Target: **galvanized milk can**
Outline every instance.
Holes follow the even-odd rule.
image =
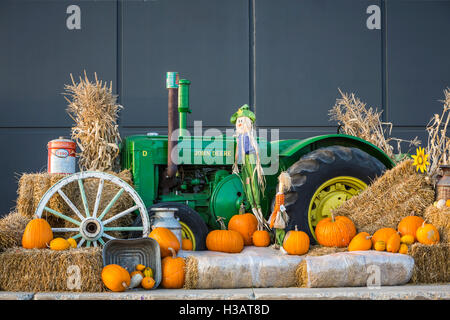
[[[152,208],[151,211],[155,213],[150,218],[150,225],[152,230],[157,227],[162,227],[166,228],[170,230],[174,233],[178,240],[180,244],[180,249],[182,244],[182,228],[179,222],[179,218],[175,217],[175,212],[179,210],[176,208]]]

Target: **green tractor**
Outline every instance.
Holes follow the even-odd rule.
[[[181,224],[183,237],[192,240],[194,250],[205,250],[205,237],[210,229],[218,229],[217,217],[223,217],[226,224],[233,215],[238,213],[242,203],[249,210],[240,176],[231,173],[234,161],[235,137],[224,135],[210,137],[200,136],[191,136],[186,129],[186,115],[190,113],[189,98],[189,80],[179,80],[179,89],[169,91],[169,123],[167,136],[152,134],[127,136],[121,144],[121,165],[123,169],[129,169],[132,173],[135,188],[150,214],[150,208],[161,207],[178,208],[177,215]],[[308,234],[312,243],[315,243],[315,227],[320,220],[330,215],[331,210],[363,190],[375,177],[380,176],[385,170],[394,166],[394,162],[379,148],[368,142],[353,136],[338,134],[329,134],[301,140],[294,139],[273,141],[259,139],[258,144],[265,154],[271,155],[271,162],[263,165],[265,173],[266,183],[262,206],[267,219],[271,212],[276,193],[279,173],[286,170],[292,178],[292,189],[285,195],[286,207],[290,218],[286,231],[297,227]],[[135,222],[135,226],[143,225],[139,216]],[[177,115],[179,119],[179,127],[176,131]]]
[[[79,239],[77,247],[105,245],[105,241],[113,239],[112,232],[124,232],[133,238],[146,236],[150,233],[151,217],[154,208],[176,208],[176,215],[182,227],[182,236],[192,241],[194,250],[204,250],[206,237],[209,230],[219,228],[218,221],[219,217],[227,224],[230,218],[239,212],[242,205],[248,210],[250,206],[245,196],[241,177],[232,170],[235,159],[236,138],[232,135],[203,136],[201,131],[197,135],[195,125],[193,137],[186,129],[186,117],[189,112],[189,80],[180,80],[176,86],[169,87],[168,121],[168,136],[153,134],[126,136],[120,147],[121,168],[131,170],[134,188],[116,176],[104,172],[94,171],[78,172],[58,181],[43,196],[35,212],[37,218],[49,213],[67,222],[70,226],[53,228],[53,232],[70,233],[72,238]],[[292,182],[292,187],[285,195],[285,205],[289,218],[286,231],[296,227],[309,235],[311,243],[315,243],[315,227],[320,220],[331,215],[332,210],[348,199],[360,192],[374,179],[388,169],[394,166],[394,162],[381,150],[372,144],[356,137],[340,134],[330,134],[299,140],[295,139],[271,141],[261,138],[257,142],[262,155],[261,162],[266,181],[261,208],[267,220],[273,208],[280,173],[287,170]],[[123,193],[132,198],[133,206],[111,216],[110,210]],[[70,199],[63,189],[70,183],[78,184],[78,190],[83,207],[84,213]],[[53,196],[61,197],[75,215],[70,216],[47,205]],[[103,187],[105,182],[116,185],[119,189],[105,207],[100,205],[103,199]],[[95,198],[90,201],[85,190],[85,182],[89,179],[98,179],[98,185]],[[117,225],[117,220],[129,214],[137,215],[132,226]]]

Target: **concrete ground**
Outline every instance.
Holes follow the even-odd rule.
[[[193,290],[178,290],[160,289],[149,291],[138,289],[132,291],[121,293],[114,293],[110,292],[100,293],[86,293],[60,292],[38,293],[10,292],[0,292],[0,300],[319,300],[354,300],[392,300],[437,300],[441,299],[450,300],[450,284],[445,284],[441,285],[417,285],[389,286],[378,288],[370,289],[366,287],[334,288],[252,288],[245,289]]]

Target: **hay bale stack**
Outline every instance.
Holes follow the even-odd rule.
[[[34,209],[33,199],[34,191],[34,182],[35,174],[24,174],[19,178],[18,185],[18,189],[17,191],[18,195],[16,207],[18,213],[25,217],[31,218],[33,215],[35,210]]]
[[[415,263],[411,280],[412,283],[446,283],[450,282],[450,265],[449,261],[450,255],[450,243],[441,243],[433,245],[427,245],[416,243],[409,247],[409,253],[414,259]]]
[[[10,248],[14,247],[21,246],[22,236],[26,226],[31,219],[21,215],[17,212],[12,212],[0,219],[0,251]]]
[[[49,188],[63,178],[68,176],[65,174],[52,174],[44,172],[42,173],[24,173],[20,178],[18,184],[18,196],[16,208],[18,213],[27,218],[33,218],[36,210],[43,195],[47,192]],[[67,215],[71,210],[62,198],[57,194],[52,197],[49,201],[48,206],[50,208]],[[43,212],[43,218],[47,220],[52,227],[63,227],[65,221],[45,211]],[[63,188],[63,190],[68,197],[72,199],[76,185],[72,183]]]
[[[410,257],[406,255],[381,252],[371,250],[369,251],[363,251],[343,252],[321,256],[308,256],[302,261],[298,265],[295,273],[297,286],[301,287],[316,288],[343,287],[359,287],[371,285],[373,281],[371,268],[378,267],[380,277],[379,284],[383,286],[401,285],[407,283],[412,276],[414,265],[414,260]]]
[[[344,252],[348,250],[348,248],[346,247],[341,248],[337,247],[327,247],[319,245],[312,245],[309,250],[306,256],[321,256],[336,253],[340,252]]]
[[[438,229],[440,236],[440,241],[446,243],[450,243],[450,207],[445,207],[440,209],[432,205],[428,207],[425,211],[424,216],[425,221],[434,225]]]
[[[415,215],[422,216],[425,209],[433,203],[435,195],[432,185],[429,182],[425,175],[419,174],[416,171],[412,160],[405,160],[378,178],[366,189],[357,196],[353,197],[344,203],[338,208],[333,211],[335,216],[348,216],[354,223],[359,232],[367,232],[372,235],[377,229],[388,227],[396,228],[401,219],[409,215]]]
[[[102,262],[102,252],[100,248],[93,248],[73,249],[62,251],[55,251],[48,249],[34,249],[12,248],[0,254],[0,289],[7,291],[43,292],[56,291],[98,292],[105,291],[101,278]],[[75,286],[75,280],[79,270],[79,288]]]

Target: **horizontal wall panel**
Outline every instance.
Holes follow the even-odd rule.
[[[369,30],[365,24],[369,16],[366,11],[370,5],[380,5],[380,1],[290,0],[259,0],[255,2],[256,9],[256,108],[259,125],[286,126],[319,126],[328,125],[328,111],[334,104],[339,95],[338,88],[345,92],[353,92],[370,105],[378,107],[382,107],[382,35],[379,29]]]
[[[387,27],[387,97],[388,101],[387,105],[388,117],[395,125],[416,126],[425,126],[434,114],[442,112],[443,106],[441,101],[444,97],[443,90],[450,86],[450,61],[449,57],[450,43],[450,1],[409,1],[398,0],[394,1],[386,1]]]
[[[0,42],[2,46],[0,52],[0,127],[59,127],[71,125],[71,118],[66,114],[67,103],[63,96],[64,84],[71,84],[70,73],[77,79],[85,69],[92,80],[94,71],[103,80],[116,82],[117,22],[116,1],[27,1],[8,0],[0,2]],[[78,12],[80,29],[67,29],[67,19],[70,27],[76,26],[75,13]],[[74,3],[80,11],[67,11]]]
[[[2,190],[0,197],[0,215],[6,214],[15,206],[18,177],[23,173],[43,172],[47,172],[47,143],[52,140],[62,136],[70,137],[70,129],[0,129],[0,145],[5,151],[0,161],[1,170],[0,171],[0,190]]]
[[[223,1],[219,0],[166,0],[162,1],[123,1],[122,6],[123,38],[122,53],[122,71],[123,77],[122,102],[125,107],[121,123],[126,126],[167,126],[167,108],[168,100],[165,79],[167,70],[180,72],[180,77],[191,80],[190,99],[192,114],[188,114],[188,123],[192,124],[192,120],[202,120],[209,125],[216,126],[227,125],[232,114],[242,105],[249,102],[249,31],[248,0]]]

